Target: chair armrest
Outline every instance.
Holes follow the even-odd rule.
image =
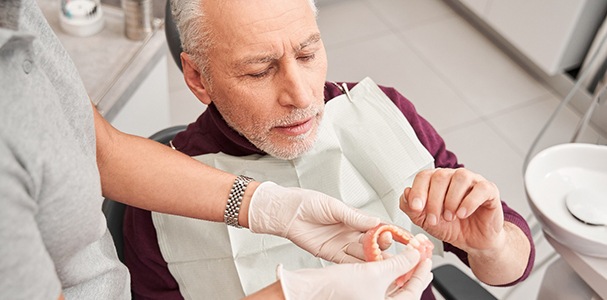
[[[466,274],[456,267],[452,265],[442,265],[432,270],[434,277],[432,284],[437,291],[447,300],[472,300],[479,299],[477,300],[485,299],[490,300],[497,299],[476,281],[471,278]]]

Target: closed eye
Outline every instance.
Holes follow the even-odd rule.
[[[268,68],[260,72],[249,74],[246,75],[253,78],[262,78],[268,76],[272,68]]]
[[[306,62],[310,61],[315,59],[316,55],[314,53],[312,54],[306,55],[298,57],[298,61],[299,60]]]

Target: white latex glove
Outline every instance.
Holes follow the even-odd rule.
[[[262,182],[255,191],[251,200],[248,214],[249,228],[252,232],[271,234],[287,238],[300,247],[316,256],[333,262],[340,263],[361,262],[365,260],[360,240],[363,233],[379,224],[381,219],[365,215],[338,200],[320,192],[298,188],[286,188],[271,182]]]
[[[393,291],[393,282],[400,276],[406,273],[418,264],[420,256],[418,251],[408,246],[403,254],[396,255],[386,260],[364,263],[332,265],[324,268],[314,269],[305,269],[293,271],[288,271],[279,266],[277,271],[286,300],[331,299],[339,300],[344,299],[350,300],[355,299],[375,300],[380,299],[401,300],[420,299],[422,293],[432,280],[433,276],[431,272],[431,260],[427,259],[420,263],[410,279],[400,289]]]

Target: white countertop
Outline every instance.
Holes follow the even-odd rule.
[[[60,1],[56,0],[37,0],[38,4],[61,42],[70,55],[79,72],[89,96],[104,117],[111,121],[130,98],[152,68],[166,52],[164,29],[162,20],[157,20],[154,31],[147,39],[140,41],[134,41],[127,38],[124,33],[124,14],[119,8],[101,4],[105,23],[102,31],[89,37],[79,37],[68,35],[61,29],[59,21]]]

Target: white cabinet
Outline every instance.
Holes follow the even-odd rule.
[[[114,126],[124,132],[147,137],[159,130],[169,127],[170,123],[166,45],[166,41],[162,26],[157,28],[149,38],[141,41],[128,40],[124,33],[124,14],[120,8],[102,5],[104,13],[104,27],[99,33],[86,37],[72,36],[61,30],[59,18],[60,0],[36,0],[58,38],[73,60],[91,100],[97,107],[100,113]]]
[[[540,68],[549,75],[560,73],[567,69],[581,64],[598,28],[602,22],[607,8],[607,1],[603,0],[457,0],[478,16],[488,25]]]

